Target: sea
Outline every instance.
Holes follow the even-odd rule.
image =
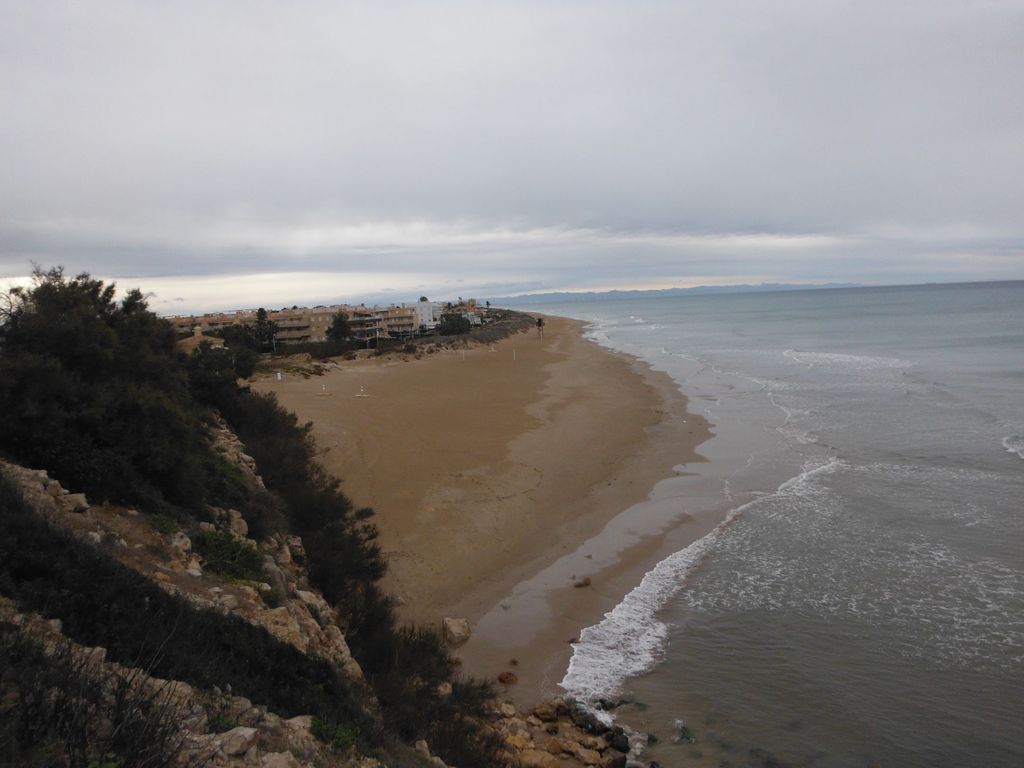
[[[620,703],[610,714],[622,723],[655,735],[647,756],[665,766],[1024,767],[1024,281],[636,298],[538,305],[529,309],[585,320],[590,338],[609,348],[634,355],[671,376],[690,401],[689,409],[713,423],[713,437],[698,448],[707,461],[678,468],[683,490],[674,497],[681,513],[714,512],[722,522],[710,534],[663,559],[599,623],[582,631],[561,687],[592,702]]]

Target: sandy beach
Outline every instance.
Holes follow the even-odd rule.
[[[524,705],[553,693],[567,666],[573,637],[611,608],[664,552],[665,525],[643,530],[643,506],[656,483],[701,458],[695,448],[710,435],[707,421],[686,411],[686,400],[668,377],[627,356],[615,354],[582,337],[580,322],[552,317],[541,340],[533,332],[517,334],[494,345],[444,350],[418,358],[395,356],[344,362],[321,377],[262,378],[253,385],[255,390],[275,392],[282,404],[313,424],[321,460],[358,506],[373,506],[390,569],[384,585],[400,598],[403,620],[436,624],[444,616],[468,618],[475,633],[458,651],[468,673],[490,677],[509,669],[521,680],[508,693]],[[714,521],[690,519],[681,508],[672,520],[673,545],[702,536]],[[632,507],[628,546],[623,546],[611,523]]]

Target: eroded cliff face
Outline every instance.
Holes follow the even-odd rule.
[[[336,611],[311,584],[303,541],[298,536],[276,533],[259,542],[252,538],[243,515],[235,509],[208,507],[208,520],[183,531],[173,521],[114,504],[90,504],[85,495],[65,489],[45,472],[0,461],[0,473],[14,482],[34,514],[138,574],[169,595],[176,595],[196,607],[238,617],[309,657],[325,660],[344,677],[359,702],[365,722],[383,730],[380,707],[346,641],[344,625]],[[79,645],[62,632],[62,621],[19,609],[14,600],[0,596],[0,626],[32,640],[48,653],[70,658],[103,686],[132,685],[173,715],[176,762],[181,766],[281,768],[351,766],[370,768],[383,765],[379,760],[358,754],[352,745],[319,732],[312,714],[285,716],[224,688],[202,689],[181,680],[166,680],[149,674],[147,669],[109,661],[107,648]],[[499,735],[505,744],[497,765],[578,768],[583,766],[626,767],[631,735],[597,722],[573,702],[556,700],[529,713],[520,713],[509,703],[494,699],[481,726]],[[246,553],[257,566],[251,578],[227,578],[199,544],[212,538],[230,550]],[[222,424],[214,435],[219,452],[259,488],[264,485],[238,439]],[[391,765],[447,767],[425,741],[412,748],[396,747]],[[138,605],[138,621],[146,622],[146,606]]]
[[[259,553],[265,581],[228,579],[205,567],[205,557],[194,549],[189,535],[181,530],[157,531],[153,520],[133,509],[110,504],[90,505],[83,494],[70,493],[44,472],[0,461],[0,472],[14,481],[33,511],[52,525],[67,531],[150,580],[165,592],[180,596],[195,606],[237,615],[300,651],[327,660],[359,690],[367,717],[380,724],[379,706],[347,644],[337,614],[317,591],[310,587],[302,542],[298,536],[275,535],[260,543],[248,538],[247,523],[237,510],[209,508],[213,523],[200,523],[197,530],[229,537]],[[87,659],[100,677],[133,677],[167,696],[181,716],[182,765],[287,767],[296,766],[372,765],[368,761],[340,755],[311,734],[312,716],[282,717],[263,706],[224,691],[201,691],[181,681],[164,681],[144,672],[107,661],[105,648],[83,648],[61,634],[61,621],[18,611],[14,601],[0,597],[0,624],[8,624],[38,640],[48,649],[66,646],[77,659]],[[145,621],[145,606],[139,606],[139,621]],[[217,732],[223,725],[233,725],[225,732]]]

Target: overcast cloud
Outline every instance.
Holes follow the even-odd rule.
[[[824,2],[333,2],[0,2],[0,277],[23,277],[35,262],[91,272],[155,292],[159,311],[343,300],[365,295],[493,295],[526,291],[773,281],[885,283],[1024,278],[1024,1]]]

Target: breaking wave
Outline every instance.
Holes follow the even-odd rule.
[[[912,362],[898,358],[856,355],[833,353],[824,353],[806,352],[790,349],[783,351],[784,356],[795,362],[811,367],[824,367],[837,368],[841,370],[855,370],[859,371],[893,369],[905,369],[912,366]]]
[[[835,457],[826,462],[809,468],[784,483],[773,493],[751,501],[730,511],[724,520],[706,536],[659,562],[625,598],[597,624],[583,630],[573,652],[567,672],[560,686],[573,696],[589,701],[615,694],[625,680],[651,669],[661,658],[669,634],[669,626],[658,619],[657,614],[684,586],[687,578],[708,553],[715,542],[745,510],[771,497],[801,493],[814,476],[835,470],[843,464]]]
[[[1019,457],[1024,459],[1024,436],[1011,435],[1003,438],[1002,443],[1007,452],[1014,453]]]

